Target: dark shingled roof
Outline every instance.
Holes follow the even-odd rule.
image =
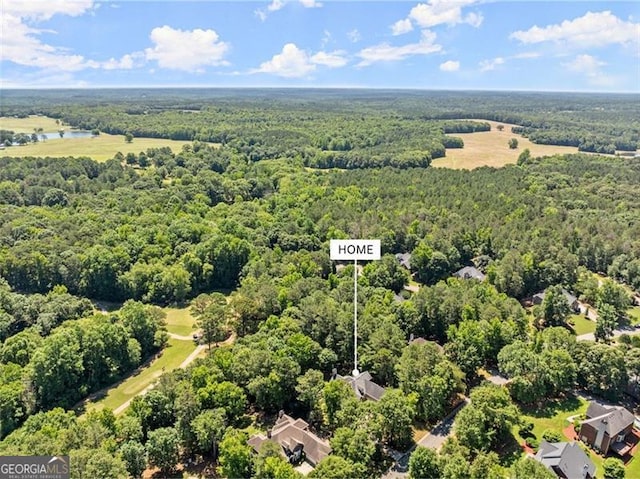
[[[360,399],[367,399],[377,401],[381,398],[386,389],[373,382],[372,377],[369,372],[366,371],[361,373],[357,377],[347,376],[337,376],[337,378],[345,382],[352,387],[357,398]]]
[[[257,452],[264,441],[271,440],[279,444],[290,451],[293,451],[297,445],[302,445],[304,453],[308,462],[315,466],[325,457],[331,453],[331,448],[328,442],[320,438],[308,430],[309,425],[303,419],[294,419],[284,413],[277,421],[272,431],[270,438],[262,434],[253,435],[247,443]]]
[[[597,430],[603,429],[612,438],[634,423],[635,418],[633,414],[623,407],[619,406],[606,406],[594,401],[589,404],[586,414],[587,419],[583,423],[589,424]]]
[[[550,443],[544,440],[540,443],[539,450],[534,458],[560,477],[565,477],[569,479],[582,479],[586,477],[595,477],[596,467],[585,452],[580,447],[576,442],[570,442]]]

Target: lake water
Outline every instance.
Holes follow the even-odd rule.
[[[64,139],[71,138],[71,139],[76,138],[86,138],[92,136],[90,131],[80,130],[64,130]],[[46,132],[42,134],[44,134],[48,140],[60,139],[60,136],[58,132]],[[39,136],[40,138],[40,133]]]

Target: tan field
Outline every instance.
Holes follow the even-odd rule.
[[[462,134],[452,134],[451,136],[461,137],[464,143],[464,149],[446,149],[446,157],[433,160],[432,166],[457,169],[471,169],[482,166],[501,167],[508,164],[515,164],[520,153],[525,149],[529,149],[532,157],[560,154],[578,153],[577,147],[570,147],[550,145],[538,145],[521,136],[511,132],[511,127],[518,125],[488,121],[492,127],[491,131]],[[518,149],[509,149],[508,142],[511,138],[518,139]],[[498,131],[496,127],[500,124],[504,125],[504,131]]]
[[[140,153],[150,148],[169,147],[175,152],[179,152],[184,144],[191,144],[191,141],[177,141],[164,139],[142,138],[134,138],[131,143],[126,143],[123,135],[112,135],[101,133],[98,137],[78,138],[69,138],[55,139],[33,143],[22,146],[13,146],[0,151],[0,156],[24,157],[28,156],[41,157],[49,157],[86,156],[98,161],[105,161],[114,157],[117,152],[124,154],[131,153]],[[15,132],[33,133],[35,128],[41,127],[46,132],[54,132],[60,129],[59,125],[55,123],[55,119],[39,116],[32,116],[23,119],[0,117],[0,129],[11,130]],[[68,125],[65,130],[70,131]]]

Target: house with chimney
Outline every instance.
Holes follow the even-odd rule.
[[[268,430],[266,434],[257,434],[253,436],[248,440],[248,444],[253,448],[256,453],[259,452],[261,445],[266,441],[273,441],[281,446],[281,453],[290,463],[295,464],[305,461],[311,466],[314,467],[325,457],[331,453],[331,448],[328,442],[310,431],[308,423],[302,419],[294,419],[280,411],[278,418],[273,428]]]
[[[379,401],[385,392],[385,388],[374,382],[372,376],[367,370],[355,376],[341,376],[334,370],[332,377],[334,379],[340,380],[349,385],[358,399],[362,400]]]
[[[613,452],[619,456],[623,456],[630,452],[633,447],[627,440],[627,436],[631,434],[634,426],[635,416],[625,408],[620,406],[606,406],[595,401],[590,403],[586,413],[586,418],[581,424],[579,436],[582,441],[595,449],[605,455],[609,452]]]

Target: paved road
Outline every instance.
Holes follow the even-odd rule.
[[[613,337],[618,337],[624,334],[631,335],[631,336],[640,334],[640,325],[636,326],[630,326],[617,329],[613,330]],[[575,338],[579,341],[595,341],[595,337],[593,333],[588,333],[586,334],[580,335]]]
[[[468,397],[465,397],[464,401],[460,404],[446,417],[431,430],[430,433],[425,436],[418,442],[418,446],[421,446],[437,450],[439,450],[447,438],[451,435],[455,417],[461,409],[471,402]]]

